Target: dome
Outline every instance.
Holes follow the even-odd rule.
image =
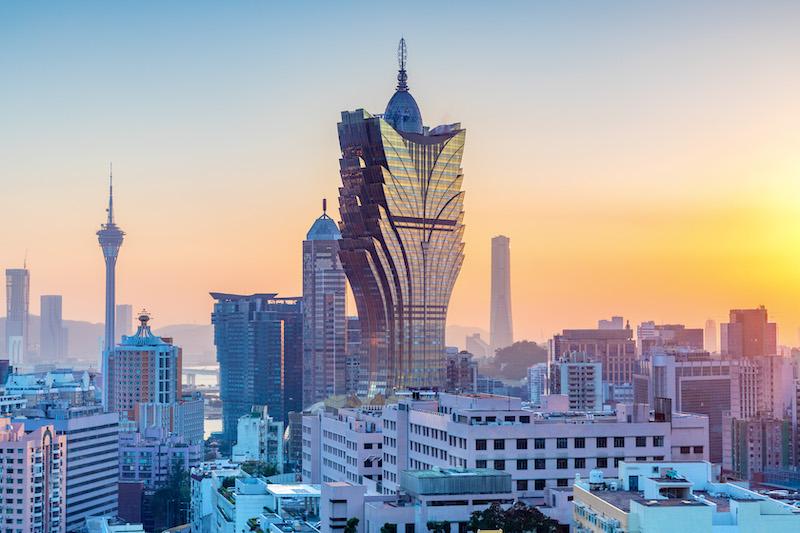
[[[337,240],[341,239],[341,234],[339,228],[332,218],[325,214],[315,220],[306,237],[307,240]]]
[[[387,105],[383,118],[399,132],[416,133],[423,134],[423,124],[421,114],[418,106],[413,96],[409,93],[407,89],[398,88]]]

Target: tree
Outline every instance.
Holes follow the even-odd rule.
[[[450,522],[446,521],[428,521],[426,525],[429,531],[436,533],[450,533]]]
[[[344,533],[356,533],[359,523],[359,519],[354,517],[347,520],[346,524],[344,528]]]
[[[474,531],[481,529],[501,529],[506,533],[525,533],[529,532],[542,533],[548,533],[555,532],[558,526],[558,522],[547,517],[534,507],[530,507],[521,502],[516,502],[514,505],[504,510],[498,503],[494,503],[485,510],[473,512],[467,527]]]
[[[162,531],[187,522],[190,499],[190,486],[189,475],[180,461],[176,460],[173,464],[166,485],[153,493],[151,506],[155,530]]]
[[[260,461],[248,461],[241,464],[241,469],[245,472],[256,477],[267,477],[279,474],[276,465]]]
[[[492,503],[490,506],[482,511],[474,511],[471,515],[468,524],[468,529],[475,531],[480,529],[485,530],[494,530],[503,528],[504,518],[504,512],[499,503]]]
[[[397,525],[395,524],[386,523],[380,528],[380,533],[397,533]]]
[[[512,379],[516,380],[523,379],[527,376],[527,369],[535,363],[547,361],[547,348],[530,341],[518,341],[512,345],[498,350],[493,356],[489,358],[481,365],[480,370],[482,374],[499,379]]]

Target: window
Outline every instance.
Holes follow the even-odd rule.
[[[596,461],[596,464],[597,468],[605,468],[608,466],[608,462],[607,458],[603,457],[598,457]]]
[[[562,449],[564,449],[568,447],[568,442],[567,438],[557,438],[557,448]]]
[[[530,423],[530,416],[526,415],[523,415],[519,417],[520,424],[521,423]]]
[[[568,462],[567,458],[558,458],[556,461],[556,468],[559,469],[567,469],[568,467]]]
[[[487,468],[487,461],[485,460],[476,460],[476,468],[483,469],[483,468]]]
[[[497,470],[505,470],[505,461],[503,460],[494,460],[494,469]]]
[[[493,444],[493,448],[496,450],[504,450],[505,448],[505,440],[503,439],[495,439]]]
[[[577,469],[582,469],[586,467],[586,459],[584,458],[575,458],[574,461],[574,467]]]
[[[647,457],[645,456],[638,456],[634,459],[637,461],[641,461],[643,462],[647,460]]]
[[[585,438],[583,437],[578,437],[574,439],[574,447],[577,448],[585,448]]]
[[[516,484],[517,486],[517,490],[520,491],[527,491],[528,489],[528,481],[526,480],[517,480]]]
[[[534,441],[534,449],[545,449],[545,439],[543,438],[535,438]]]
[[[562,478],[557,480],[557,486],[560,487],[564,487],[568,486],[568,479],[564,478]]]
[[[504,421],[507,422],[515,422],[515,416],[504,416]]]
[[[623,437],[614,437],[614,447],[617,448],[621,448],[625,446],[625,438]]]
[[[620,461],[624,461],[624,457],[615,457],[614,460],[614,467],[617,468],[619,464]]]
[[[528,461],[525,459],[518,459],[516,462],[516,466],[517,470],[527,470],[528,468]]]
[[[599,448],[606,448],[607,446],[607,438],[605,437],[597,437],[596,440],[596,447]]]
[[[536,479],[534,483],[534,489],[537,490],[544,490],[545,488],[545,480],[543,479]]]
[[[656,447],[663,447],[664,445],[664,437],[662,436],[653,436],[653,446]]]
[[[534,468],[537,470],[545,469],[545,459],[534,459]]]
[[[681,446],[680,449],[680,453],[683,454],[687,454],[691,453],[691,447],[687,446]]]
[[[702,454],[704,450],[704,447],[702,446],[694,446],[693,451],[696,454]]]
[[[644,436],[637,436],[636,439],[636,447],[646,447],[647,443],[647,438]]]
[[[521,450],[529,449],[528,448],[528,443],[527,439],[516,439],[516,449]]]
[[[478,450],[486,450],[487,448],[487,443],[486,439],[477,439],[475,442],[475,449]]]

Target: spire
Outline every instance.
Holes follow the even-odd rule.
[[[113,165],[114,164],[110,163],[109,184],[109,204],[107,209],[108,217],[107,223],[109,226],[114,224],[113,215]]]
[[[323,215],[326,215],[327,207],[327,199],[325,198],[324,197],[322,201]]]
[[[399,43],[397,52],[399,68],[398,74],[397,76],[398,82],[397,91],[408,91],[406,67],[407,55],[407,47],[404,38],[401,38]]]

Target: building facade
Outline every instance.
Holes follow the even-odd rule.
[[[597,411],[602,409],[604,399],[602,377],[602,364],[592,360],[583,352],[572,352],[561,356],[550,364],[549,389],[550,394],[564,395],[568,399],[569,410],[576,411]]]
[[[501,235],[492,238],[491,245],[491,302],[490,325],[490,342],[492,354],[499,349],[509,346],[513,343],[513,333],[511,299],[510,268],[510,238]]]
[[[283,471],[284,457],[284,447],[283,443],[284,425],[282,421],[273,419],[268,413],[267,406],[254,406],[250,414],[240,417],[237,428],[237,438],[232,450],[232,461],[239,463],[251,461],[257,461],[274,465],[279,472]]]
[[[529,400],[534,407],[541,406],[542,396],[547,393],[548,373],[548,367],[547,363],[537,363],[528,369]]]
[[[45,361],[57,361],[61,360],[67,356],[67,335],[66,330],[63,324],[62,309],[62,295],[42,295],[40,299],[40,330],[39,359]]]
[[[776,323],[768,321],[768,314],[765,306],[754,309],[735,309],[730,311],[728,323],[721,324],[721,333],[720,337],[721,353],[733,357],[752,357],[777,354],[777,327]]]
[[[358,317],[346,317],[346,382],[345,386],[347,395],[355,395],[358,390],[361,354],[361,327]]]
[[[405,65],[405,42],[401,40],[399,84],[382,117],[372,115],[361,109],[343,113],[338,129],[341,150],[340,171],[342,182],[340,197],[341,230],[340,257],[354,295],[361,327],[362,353],[359,394],[370,396],[408,387],[434,387],[442,382],[444,372],[445,326],[450,296],[463,261],[463,200],[461,160],[466,132],[458,123],[429,129],[424,127],[418,106],[408,89]]]
[[[303,407],[336,395],[346,394],[347,353],[346,338],[346,310],[345,306],[346,288],[346,278],[338,253],[341,234],[335,222],[326,213],[326,202],[323,200],[323,214],[313,223],[302,246],[303,260],[303,375]]]
[[[123,336],[130,336],[133,332],[132,325],[133,327],[133,307],[129,304],[116,304],[115,325],[115,339],[119,339]]]
[[[573,352],[584,352],[591,360],[602,363],[603,381],[615,384],[632,384],[633,375],[638,372],[638,360],[635,342],[630,327],[620,329],[570,330],[563,330],[562,334],[553,336],[550,343],[550,361],[556,360],[563,355]]]
[[[249,414],[253,405],[266,405],[272,415],[287,424],[289,411],[302,412],[303,354],[303,303],[301,298],[280,298],[274,293],[253,294],[248,296],[222,293],[210,293],[215,300],[212,322],[214,326],[214,338],[220,370],[220,398],[223,403],[223,436],[230,445],[236,440],[239,417]]]
[[[25,364],[25,360],[29,347],[29,304],[30,274],[26,267],[21,269],[6,269],[6,316],[5,349],[10,365],[16,369]]]
[[[466,351],[457,351],[453,353],[447,353],[446,360],[444,390],[449,392],[460,393],[472,393],[477,392],[477,387],[478,365],[472,354]]]

